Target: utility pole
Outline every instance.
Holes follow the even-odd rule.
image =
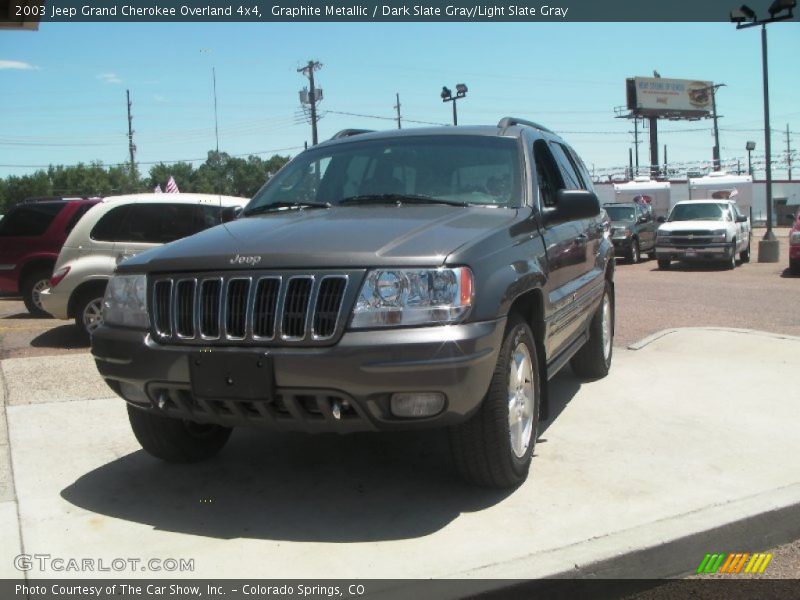
[[[789,124],[787,124],[786,129],[786,146],[787,158],[788,178],[791,182],[792,176],[792,154],[790,133]]]
[[[664,175],[668,180],[668,170],[667,145],[665,144],[663,148],[664,148]]]
[[[397,113],[397,125],[398,129],[401,129],[401,114],[400,110],[401,106],[399,98],[399,93],[396,93],[396,105],[393,107],[396,109]]]
[[[132,104],[130,98],[130,91],[126,89],[127,103],[128,131],[129,145],[130,163],[131,185],[132,185],[136,178],[135,154],[136,148],[133,140],[132,117],[131,110]]]
[[[309,79],[310,85],[309,100],[311,116],[312,134],[312,145],[317,145],[318,141],[317,128],[317,119],[316,102],[317,104],[316,91],[314,77],[314,72],[322,68],[322,64],[317,61],[309,61],[307,65],[304,67],[297,69],[297,72],[301,73]]]
[[[649,120],[650,148],[650,175],[653,180],[657,179],[659,172],[658,144],[657,127],[657,117],[650,117]]]
[[[214,96],[214,104],[215,126],[216,152],[219,154],[219,144],[218,127],[217,104],[216,80],[215,73],[215,69],[212,65],[213,92]]]
[[[639,171],[639,143],[640,145],[639,137],[638,122],[638,118],[634,118],[634,136],[635,158],[635,166],[636,168],[635,173],[638,177]]]

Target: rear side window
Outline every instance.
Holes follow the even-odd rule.
[[[572,157],[568,155],[568,151],[560,144],[555,142],[551,142],[550,146],[559,168],[565,185],[565,189],[572,190],[584,189],[584,185],[578,173]]]
[[[116,208],[110,211],[96,224],[91,233],[92,240],[104,241],[163,244],[188,236],[220,223],[222,208],[218,206],[168,203],[168,202],[133,204]]]
[[[83,215],[94,205],[86,203],[78,207],[78,208],[70,218],[66,226],[65,231],[68,235],[78,222]]]
[[[0,221],[0,236],[36,236],[44,234],[55,218],[64,206],[64,202],[43,202],[21,205],[16,207]]]

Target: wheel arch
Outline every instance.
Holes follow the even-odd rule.
[[[509,308],[509,314],[514,313],[519,314],[531,328],[536,351],[540,390],[540,420],[547,420],[549,416],[549,397],[547,379],[547,362],[544,341],[545,332],[544,311],[544,301],[542,289],[536,288],[527,291],[519,295],[514,299]]]
[[[82,283],[77,287],[73,291],[69,299],[67,309],[67,317],[71,319],[76,316],[77,304],[82,296],[90,291],[99,291],[104,294],[107,285],[110,278],[103,278],[101,279],[93,279]]]

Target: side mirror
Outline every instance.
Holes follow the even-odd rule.
[[[735,218],[735,222],[739,223],[743,223],[747,222],[748,218],[747,216],[743,215],[739,215]]]
[[[666,221],[665,217],[661,216],[660,216],[656,219],[657,221],[657,223],[662,224],[666,222]]]
[[[549,225],[597,217],[600,213],[600,206],[599,201],[595,193],[585,190],[562,190],[558,190],[556,203],[554,207],[549,207],[544,209],[542,214],[544,224]]]
[[[220,218],[221,223],[225,223],[238,219],[244,209],[240,206],[234,206],[232,207],[227,207],[222,210]]]

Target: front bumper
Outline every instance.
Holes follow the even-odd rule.
[[[623,238],[611,238],[615,251],[615,255],[626,255],[630,252],[632,244],[632,237],[627,237]]]
[[[201,422],[232,426],[249,425],[282,430],[316,432],[332,431],[342,433],[358,431],[395,430],[446,426],[463,421],[479,407],[491,381],[505,327],[504,319],[450,326],[371,331],[347,332],[335,346],[307,348],[277,347],[259,349],[271,358],[274,370],[274,394],[268,400],[214,399],[195,399],[192,393],[189,357],[201,348],[174,345],[163,346],[153,341],[148,332],[101,325],[92,335],[92,352],[101,375],[116,393],[128,390],[126,401],[136,406],[165,415]],[[422,418],[402,418],[392,415],[389,404],[391,395],[399,392],[437,392],[445,395],[445,406],[438,415]],[[253,354],[253,347],[213,347],[214,352]],[[350,407],[337,418],[334,403]],[[134,388],[140,393],[136,399],[128,392]]]
[[[657,243],[655,250],[657,259],[684,260],[726,260],[731,258],[732,254],[735,254],[736,248],[732,243],[716,243],[693,247],[677,247],[664,244],[662,245]]]

